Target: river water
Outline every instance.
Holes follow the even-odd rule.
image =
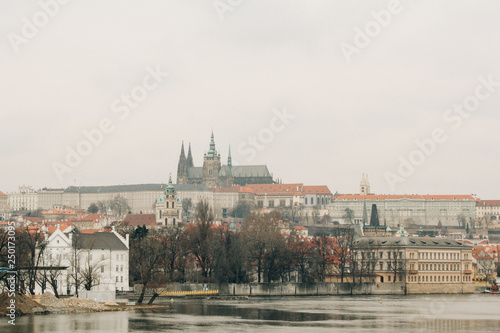
[[[68,315],[48,315],[26,316],[17,318],[15,327],[8,324],[5,317],[0,323],[0,332],[46,333],[97,332],[109,333],[116,332],[156,332],[175,331],[198,332],[308,332],[312,331],[339,332],[500,332],[500,295],[475,294],[470,295],[392,296],[347,296],[313,297],[281,297],[238,299],[176,299],[168,309],[140,311],[112,312]],[[170,299],[159,299],[158,303],[170,304]]]

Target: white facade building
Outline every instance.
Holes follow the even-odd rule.
[[[38,203],[38,195],[36,191],[32,187],[28,186],[20,186],[17,192],[8,194],[8,201],[9,207],[11,211],[28,211],[35,210],[39,208]]]
[[[65,189],[44,189],[40,190],[38,199],[41,208],[45,209],[60,208],[72,208],[77,210],[81,209],[86,210],[91,204],[100,201],[111,201],[117,197],[121,197],[125,198],[133,214],[148,214],[155,213],[155,204],[157,199],[165,193],[166,184],[138,184],[136,185],[96,186],[72,186]],[[212,206],[213,202],[213,191],[206,186],[197,184],[176,184],[174,186],[178,197],[182,200],[188,198],[192,200],[193,208],[200,200],[207,200]]]
[[[466,222],[471,226],[475,219],[476,203],[476,199],[470,195],[359,195],[346,194],[348,195],[337,195],[329,206],[329,214],[333,219],[342,223],[350,223],[343,218],[346,214],[346,209],[351,209],[354,215],[352,222],[358,223],[362,220],[363,214],[363,206],[366,203],[368,217],[370,217],[372,204],[376,204],[380,223],[393,227],[400,224],[431,225],[437,226],[440,221],[443,226],[459,226],[459,216],[463,216]]]
[[[75,279],[79,280],[91,271],[95,279],[95,285],[90,289],[96,291],[129,291],[129,235],[123,237],[114,230],[108,233],[104,232],[89,234],[71,233],[67,234],[58,229],[47,238],[48,244],[44,253],[42,265],[48,273],[56,275],[58,292],[60,295],[75,294]],[[79,290],[85,290],[85,281],[81,281]],[[41,293],[41,288],[38,283],[35,290],[37,294]],[[51,291],[52,287],[48,283],[47,290]]]

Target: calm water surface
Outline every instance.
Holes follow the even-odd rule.
[[[448,296],[435,295],[431,296],[369,296],[295,297],[256,298],[232,300],[213,299],[193,300],[179,299],[168,309],[157,310],[67,315],[26,316],[17,319],[15,328],[8,324],[4,318],[0,324],[0,332],[53,333],[82,332],[153,332],[176,331],[199,332],[291,332],[328,331],[349,332],[500,332],[500,295],[458,295]],[[170,304],[169,300],[160,299],[158,303]]]

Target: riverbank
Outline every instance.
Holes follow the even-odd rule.
[[[14,297],[9,297],[8,293],[5,292],[0,295],[0,315],[6,315],[12,313],[18,316],[33,314],[60,314],[64,313],[68,314],[83,313],[117,311],[145,310],[156,309],[161,309],[168,308],[168,305],[154,305],[140,304],[128,305],[125,303],[118,303],[112,302],[100,303],[90,299],[71,298],[59,299],[49,292],[39,296],[22,295],[17,292]]]
[[[390,283],[364,283],[360,284],[340,283],[270,283],[228,284],[170,283],[166,285],[164,293],[174,296],[178,294],[183,297],[186,295],[199,293],[205,290],[216,290],[219,296],[322,296],[345,295],[401,295],[424,294],[472,294],[477,292],[473,283],[416,283],[392,282]],[[139,295],[141,291],[142,285],[134,285],[134,291],[135,295]]]

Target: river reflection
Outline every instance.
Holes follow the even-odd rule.
[[[219,299],[178,299],[167,309],[144,311],[118,312],[66,315],[29,316],[18,318],[16,327],[11,327],[4,319],[0,324],[0,332],[38,332],[42,333],[91,332],[123,332],[204,331],[208,332],[249,331],[269,332],[274,331],[332,331],[350,331],[385,332],[389,331],[416,332],[500,332],[500,322],[497,312],[500,296],[494,295],[463,295],[437,296],[374,296],[292,297],[258,298],[229,300]],[[160,299],[159,303],[171,304],[169,299]]]

